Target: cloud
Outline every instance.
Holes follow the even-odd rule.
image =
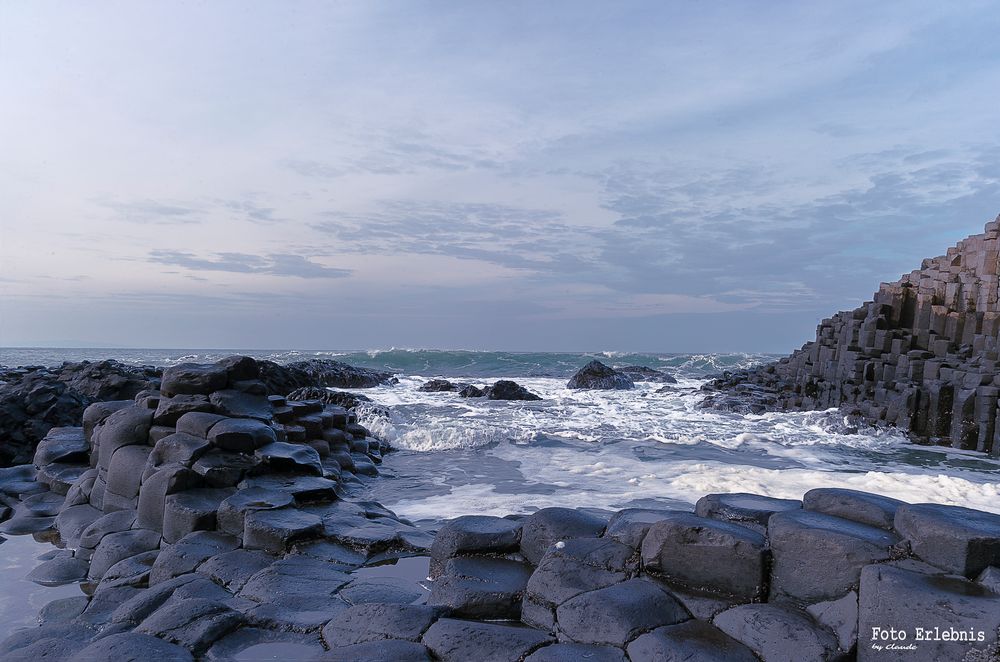
[[[188,252],[163,250],[154,250],[149,253],[147,261],[197,271],[214,271],[234,273],[257,274],[308,279],[323,278],[344,278],[351,274],[350,270],[328,267],[315,263],[300,255],[288,254],[277,254],[257,255],[227,252],[215,254],[214,258],[203,258]]]
[[[133,223],[146,224],[192,224],[200,222],[203,210],[186,204],[165,202],[152,199],[143,199],[130,201],[110,200],[96,200],[98,205],[116,212],[122,220]]]

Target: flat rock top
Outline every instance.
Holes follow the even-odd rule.
[[[1000,537],[1000,515],[957,506],[953,506],[938,504],[903,504],[897,511],[897,516],[918,517],[922,519],[932,520],[936,523],[975,532],[992,537]]]
[[[811,511],[795,510],[775,514],[770,520],[768,528],[770,534],[786,528],[799,529],[803,528],[820,530],[861,539],[874,544],[886,546],[894,544],[898,541],[898,537],[894,534],[883,529],[833,516]]]

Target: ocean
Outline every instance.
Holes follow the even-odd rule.
[[[165,366],[187,361],[209,362],[236,352],[282,362],[312,358],[334,358],[354,365],[393,371],[400,383],[361,391],[390,412],[388,417],[375,409],[360,412],[361,422],[398,449],[386,457],[379,478],[365,481],[355,497],[378,501],[404,517],[431,526],[456,515],[525,513],[547,506],[571,506],[609,510],[630,507],[673,507],[689,509],[697,498],[709,492],[748,492],[795,499],[814,487],[846,487],[874,492],[914,502],[938,502],[1000,512],[1000,462],[971,452],[912,444],[899,430],[850,427],[835,410],[754,415],[700,409],[706,375],[767,362],[778,357],[764,354],[584,353],[543,353],[391,349],[366,351],[94,349],[0,349],[0,365],[54,365],[66,361],[114,359],[129,363]],[[662,384],[640,383],[631,391],[583,391],[564,388],[567,380],[577,369],[594,358],[613,366],[642,365],[672,373],[679,381],[661,392]],[[537,402],[511,402],[464,399],[453,393],[422,393],[417,387],[435,376],[484,386],[500,378],[512,379],[544,398]]]

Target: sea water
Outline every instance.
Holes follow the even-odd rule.
[[[379,478],[365,481],[359,496],[377,500],[402,516],[431,525],[458,515],[527,513],[546,506],[586,507],[609,510],[640,506],[691,508],[694,501],[705,493],[741,491],[795,499],[813,487],[845,487],[879,493],[914,502],[938,502],[1000,512],[1000,462],[975,453],[912,444],[902,432],[889,428],[848,426],[836,410],[751,415],[700,408],[708,376],[724,370],[747,367],[778,358],[765,354],[549,353],[422,350],[320,351],[286,350],[0,349],[0,363],[7,366],[111,358],[130,363],[166,366],[186,361],[209,362],[236,352],[280,362],[329,357],[355,365],[396,373],[399,384],[358,390],[389,411],[389,416],[374,408],[360,411],[360,421],[398,450],[386,456]],[[677,384],[639,383],[628,391],[571,390],[565,387],[568,377],[594,358],[611,365],[645,365],[675,375]],[[453,392],[427,393],[417,390],[426,380],[437,377],[483,386],[502,378],[514,380],[544,398],[537,402],[467,400]]]

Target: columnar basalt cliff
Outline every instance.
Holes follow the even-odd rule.
[[[725,407],[749,406],[754,412],[768,409],[805,410],[840,407],[869,421],[892,425],[910,431],[917,440],[1000,455],[998,340],[1000,328],[1000,217],[986,225],[984,233],[966,238],[942,256],[924,260],[920,268],[891,283],[883,283],[871,301],[852,311],[840,312],[818,325],[816,339],[779,362],[755,369],[726,375],[705,387],[719,392],[708,396],[706,404]]]

